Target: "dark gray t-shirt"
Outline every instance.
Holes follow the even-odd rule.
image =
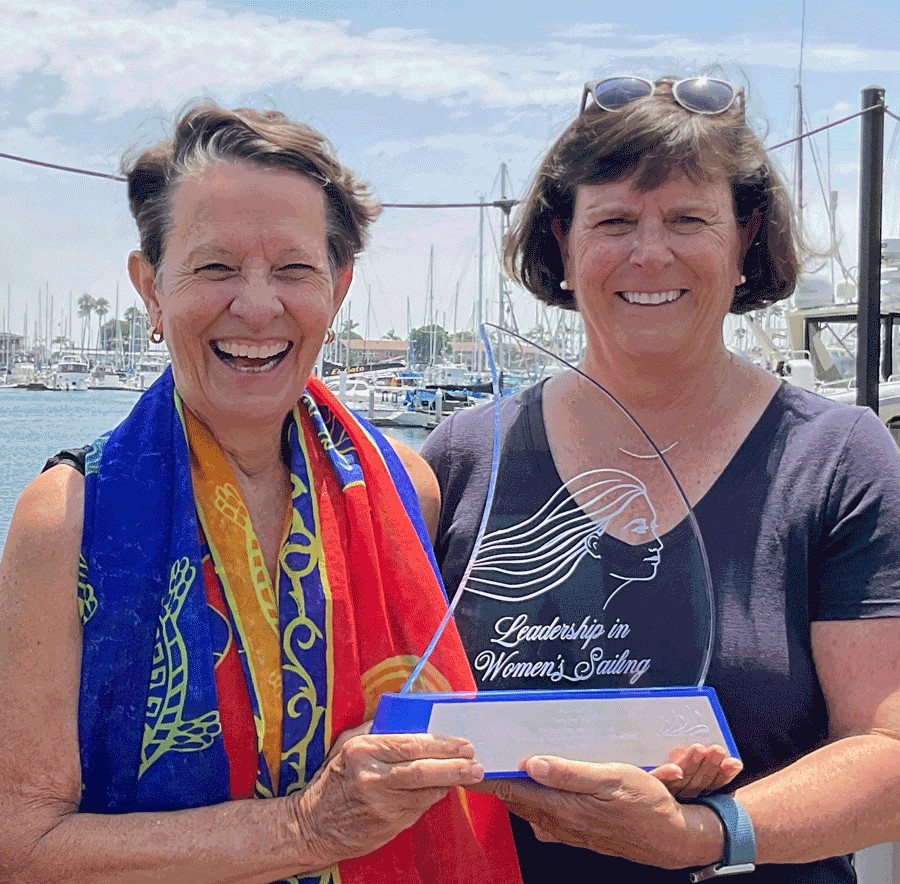
[[[895,537],[900,518],[900,456],[887,430],[870,410],[840,405],[784,383],[721,475],[694,508],[708,555],[718,619],[707,683],[716,689],[745,766],[741,781],[767,774],[809,752],[828,738],[827,712],[811,655],[810,622],[900,615],[900,558]],[[421,452],[439,477],[443,507],[435,550],[449,594],[456,590],[469,557],[485,505],[492,453],[493,411],[490,406],[456,412],[432,433]],[[495,505],[508,518],[533,514],[562,484],[550,454],[542,414],[541,384],[503,401],[501,409],[501,465]],[[664,872],[576,848],[539,843],[523,823],[513,820],[525,880],[543,880],[548,869],[585,874],[585,880],[685,881],[686,872]],[[841,857],[804,866],[765,866],[754,873],[753,881],[830,884],[855,880],[847,858]],[[459,625],[465,642],[465,621]]]

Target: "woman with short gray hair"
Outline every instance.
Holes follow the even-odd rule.
[[[368,734],[378,697],[402,686],[446,609],[417,495],[426,500],[435,481],[418,456],[353,416],[310,371],[352,278],[353,264],[379,208],[365,187],[337,161],[322,134],[275,111],[227,110],[207,102],[186,111],[167,140],[126,163],[129,198],[141,245],[129,257],[129,274],[150,315],[154,342],[167,342],[173,365],[140,399],[126,420],[85,449],[61,453],[25,490],[15,511],[0,569],[0,878],[7,884],[26,882],[389,882],[512,884],[520,880],[504,808],[493,797],[462,792],[484,775],[470,742],[450,736]],[[426,688],[469,689],[472,679],[456,637],[421,672]]]

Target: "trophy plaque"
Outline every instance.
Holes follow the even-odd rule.
[[[648,769],[664,764],[671,749],[696,743],[722,745],[736,758],[738,753],[713,689],[704,686],[714,637],[715,611],[708,562],[694,514],[664,455],[675,446],[660,449],[611,393],[563,359],[520,336],[492,325],[481,328],[495,384],[492,408],[494,448],[485,508],[473,549],[441,627],[401,692],[382,696],[373,725],[373,733],[445,732],[470,739],[488,777],[525,776],[520,766],[531,755],[546,754],[587,761],[629,763]],[[430,693],[417,685],[417,677],[445,628],[456,628],[471,668],[476,690],[468,693]],[[542,398],[549,384],[577,398],[584,415],[579,427],[555,428],[553,448],[548,441]]]

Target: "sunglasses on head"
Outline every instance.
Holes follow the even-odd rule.
[[[675,81],[671,86],[671,95],[678,104],[689,112],[708,115],[723,114],[737,102],[743,107],[743,90],[727,81],[705,77],[692,77]],[[579,112],[579,116],[586,111],[588,95],[592,97],[595,105],[606,112],[617,112],[631,102],[654,95],[658,86],[650,80],[633,76],[618,76],[589,82],[584,85]]]

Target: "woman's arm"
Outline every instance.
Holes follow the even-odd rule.
[[[441,493],[437,478],[428,463],[420,455],[407,445],[392,438],[387,439],[406,469],[417,495],[420,507],[422,511],[430,539],[433,544],[436,538],[439,524],[441,503]]]
[[[834,741],[775,773],[737,790],[736,794],[750,814],[756,833],[758,863],[802,863],[857,850],[871,845],[900,838],[900,687],[898,683],[898,649],[900,645],[900,617],[815,623],[812,631],[813,653],[828,708]],[[722,857],[722,829],[713,811],[703,806],[678,804],[648,773],[625,765],[596,765],[545,757],[530,759],[525,768],[536,782],[554,788],[553,792],[519,781],[500,781],[496,788],[484,784],[507,802],[511,810],[533,822],[540,837],[668,868],[708,865]]]
[[[80,550],[84,486],[81,474],[61,465],[39,476],[24,492],[16,509],[0,568],[0,877],[7,884],[23,882],[137,882],[264,882],[314,871],[350,857],[367,854],[410,825],[451,786],[472,784],[482,778],[471,745],[459,739],[424,736],[357,736],[345,742],[308,788],[289,798],[238,801],[178,812],[101,815],[77,813],[81,790],[77,726],[81,655],[81,629],[75,591]]]
[[[812,623],[812,649],[818,675],[827,704],[833,742],[801,759],[779,773],[748,785],[735,792],[754,820],[760,862],[799,862],[854,851],[876,843],[900,839],[900,618]]]

